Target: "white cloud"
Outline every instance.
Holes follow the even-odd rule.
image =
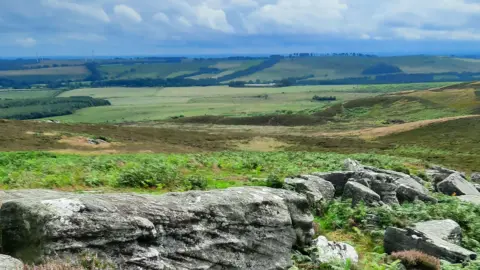
[[[71,33],[64,36],[68,39],[81,41],[96,42],[105,41],[106,39],[104,36],[92,33]]]
[[[182,16],[181,16],[177,18],[177,22],[181,24],[182,26],[187,27],[192,27],[192,25],[190,21],[186,18]]]
[[[110,22],[110,18],[101,7],[97,7],[93,6],[83,5],[66,1],[54,0],[43,0],[43,4],[53,8],[64,9],[86,16],[105,22]]]
[[[247,7],[258,7],[259,5],[258,3],[253,0],[231,0],[230,4],[234,6]]]
[[[221,31],[227,33],[231,33],[235,32],[234,28],[231,26],[227,20],[226,15],[224,11],[220,9],[215,9],[211,8],[204,3],[196,8],[197,24],[203,26],[207,27],[214,30]]]
[[[157,13],[153,16],[153,20],[155,21],[159,21],[165,23],[169,23],[170,21],[169,17],[164,13],[163,12],[159,12]]]
[[[480,33],[480,0],[219,0],[22,0],[0,0],[0,27],[1,39],[9,41],[2,44],[21,46],[48,46],[56,41],[66,49],[75,46],[81,46],[89,42],[99,42],[98,47],[107,46],[100,42],[107,40],[118,40],[118,45],[114,48],[125,48],[129,50],[144,46],[151,46],[156,49],[160,46],[174,46],[180,40],[185,44],[194,44],[198,47],[218,43],[218,38],[235,45],[256,47],[276,43],[268,36],[282,36],[282,43],[278,47],[293,47],[299,44],[320,49],[324,48],[317,40],[328,42],[332,40],[338,44],[347,38],[350,47],[354,47],[356,40],[367,40],[373,44],[377,40],[421,41],[432,40],[478,41]],[[28,39],[31,33],[35,33],[34,37],[43,37],[38,45],[34,38]],[[132,45],[124,45],[133,40]]]
[[[278,26],[275,30],[294,32],[311,33],[320,33],[337,32],[342,26],[342,22],[344,18],[344,14],[348,9],[348,5],[338,0],[298,0],[294,1],[290,0],[279,0],[273,4],[267,4],[252,12],[246,19],[247,24],[247,29],[251,32],[268,32],[270,27]]]
[[[138,22],[142,22],[142,18],[140,14],[132,8],[126,5],[122,4],[118,5],[117,4],[114,8],[114,13],[119,16],[123,17],[133,22],[140,23]]]
[[[37,43],[37,42],[34,38],[28,37],[26,38],[20,38],[15,40],[16,44],[20,45],[21,46],[26,48],[29,47],[34,47]]]
[[[395,28],[393,31],[397,37],[402,38],[408,40],[464,40],[462,41],[480,40],[480,33],[472,29],[460,30],[455,30],[451,31],[447,30],[428,30],[412,28]]]

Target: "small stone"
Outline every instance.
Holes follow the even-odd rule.
[[[357,263],[359,258],[355,248],[350,245],[345,243],[328,241],[326,237],[320,235],[314,242],[314,246],[317,250],[312,255],[312,260],[319,263],[327,263],[336,261],[340,261],[345,262],[349,259],[353,264]]]

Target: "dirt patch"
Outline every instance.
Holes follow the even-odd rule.
[[[58,136],[59,134],[55,132],[39,132],[27,131],[26,134],[29,135],[37,135],[53,137],[54,136]]]
[[[59,140],[60,143],[67,144],[71,146],[77,147],[88,148],[101,149],[110,148],[112,147],[112,143],[106,142],[107,141],[95,140],[86,137],[78,136],[72,137],[62,136],[62,139]]]
[[[437,119],[419,121],[402,124],[394,125],[386,127],[373,128],[351,131],[340,132],[326,133],[319,133],[313,134],[314,136],[329,137],[359,137],[363,139],[369,140],[393,134],[400,133],[416,129],[436,123],[446,122],[460,119],[477,117],[480,115],[466,115],[468,116],[449,117]]]
[[[265,137],[254,137],[254,138],[250,140],[237,143],[236,144],[236,148],[239,150],[246,151],[250,151],[269,152],[281,150],[291,145],[273,138]]]

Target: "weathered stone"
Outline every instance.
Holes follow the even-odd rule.
[[[385,251],[389,254],[393,252],[413,250],[417,250],[438,258],[454,263],[459,263],[470,260],[474,260],[477,258],[477,254],[471,251],[432,235],[428,235],[420,231],[411,228],[403,229],[392,227],[388,227],[385,233],[384,242]]]
[[[322,213],[323,206],[329,202],[334,199],[335,189],[333,184],[327,181],[316,176],[309,175],[305,175],[298,178],[289,178],[285,179],[285,184],[286,188],[297,192],[306,196],[307,199],[311,208],[319,214]]]
[[[435,236],[439,238],[454,244],[460,245],[462,241],[462,231],[460,225],[451,219],[445,220],[433,220],[424,222],[414,223],[413,228],[427,235]]]
[[[474,183],[480,184],[480,172],[475,172],[473,173],[472,173],[471,177],[471,181]]]
[[[423,188],[427,182],[423,179],[420,177],[415,175],[411,175],[411,177],[421,185],[422,185]]]
[[[409,202],[413,202],[416,200],[427,202],[437,203],[436,199],[409,186],[407,186],[402,184],[401,183],[396,190],[397,197],[400,203]]]
[[[458,200],[459,199],[462,201],[470,203],[477,205],[480,205],[480,196],[474,195],[465,195],[461,196],[458,196]]]
[[[325,172],[313,173],[312,175],[319,177],[331,183],[332,183],[335,188],[335,195],[338,196],[342,196],[345,185],[355,172],[351,172],[347,171],[345,172]]]
[[[464,195],[480,195],[480,192],[469,182],[461,175],[457,173],[454,173],[441,182],[437,184],[437,190],[447,195],[455,195],[459,196]]]
[[[10,200],[26,198],[30,198],[34,197],[39,198],[47,198],[60,197],[64,195],[64,193],[50,190],[49,190],[30,189],[32,190],[16,190],[4,191],[0,190],[0,202],[5,202]]]
[[[425,171],[427,176],[434,184],[435,185],[444,180],[451,175],[455,173],[461,174],[460,175],[464,178],[466,178],[464,173],[449,169],[438,166],[434,166],[429,169]]]
[[[358,262],[358,255],[354,248],[350,245],[345,243],[328,241],[324,236],[319,236],[314,242],[315,251],[312,255],[312,260],[317,263],[324,263],[335,262],[340,261],[345,262],[349,259],[354,264]]]
[[[379,206],[381,201],[380,195],[379,195],[369,188],[361,184],[356,182],[350,181],[345,186],[344,192],[342,196],[343,199],[352,199],[352,206],[355,206],[361,202],[363,202],[367,205],[372,206]]]
[[[345,160],[344,166],[351,169],[355,168],[350,181],[358,182],[363,184],[368,187],[376,193],[379,194],[383,202],[389,204],[397,204],[401,201],[412,201],[416,199],[428,202],[436,201],[429,196],[428,195],[428,190],[421,184],[422,182],[415,178],[405,173],[382,169],[369,166],[363,166],[358,162],[351,160]],[[397,193],[401,191],[401,195]]]
[[[375,191],[376,193],[380,195],[382,201],[387,204],[392,205],[400,204],[397,198],[397,192],[396,194],[397,185],[393,183],[377,181],[372,181],[371,184],[371,189]]]
[[[480,184],[474,184],[474,186],[477,190],[478,191],[480,192]]]
[[[365,178],[359,179],[352,178],[348,180],[350,181],[348,182],[355,182],[363,185],[369,188],[371,187],[371,182],[370,180]]]
[[[0,222],[4,252],[29,262],[54,256],[65,257],[75,257],[81,252],[91,252],[114,263],[117,269],[286,269],[291,266],[290,252],[294,246],[303,247],[311,243],[313,234],[313,218],[306,198],[295,192],[257,187],[259,188],[236,188],[203,192],[172,193],[160,196],[132,194],[75,194],[69,193],[55,194],[49,198],[38,191],[36,196],[32,196],[10,200],[3,203],[0,214]]]
[[[351,159],[346,159],[345,161],[344,159],[343,169],[346,171],[354,171],[352,172],[363,170],[364,168],[364,166],[359,162],[355,160]]]
[[[23,270],[24,268],[24,266],[22,262],[16,259],[9,256],[4,255],[0,255],[0,269],[3,270]]]

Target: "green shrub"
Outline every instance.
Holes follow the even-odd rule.
[[[208,186],[208,182],[206,178],[200,175],[191,175],[193,176],[189,176],[185,181],[185,185],[186,185],[188,190],[206,190]]]
[[[284,184],[284,182],[283,178],[282,178],[276,174],[273,174],[273,173],[267,176],[266,183],[267,187],[276,188],[282,188]]]
[[[122,187],[143,188],[165,188],[173,190],[181,186],[181,179],[176,168],[174,167],[170,167],[164,164],[146,164],[143,166],[130,168],[122,172],[118,180],[118,186]]]

